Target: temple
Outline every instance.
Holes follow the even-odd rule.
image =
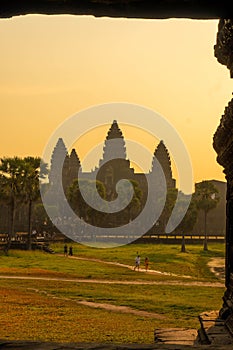
[[[99,161],[99,166],[91,172],[96,174],[97,180],[101,181],[105,186],[107,191],[107,200],[112,200],[116,197],[115,189],[116,183],[121,179],[129,179],[137,181],[142,187],[145,186],[145,178],[143,173],[136,173],[134,169],[130,166],[130,161],[127,157],[126,147],[124,137],[120,128],[116,120],[114,120],[107,134],[103,149],[103,157]],[[50,185],[56,184],[56,179],[59,165],[61,168],[61,160],[64,159],[63,170],[62,169],[63,186],[65,190],[69,187],[74,179],[78,177],[78,173],[81,168],[81,162],[74,148],[69,155],[66,147],[62,138],[59,138],[57,143],[52,153],[49,180]],[[151,169],[148,174],[153,174],[155,171],[155,158],[160,163],[165,177],[167,188],[176,188],[176,182],[172,175],[171,162],[169,153],[163,141],[160,141],[153,154]],[[82,176],[89,178],[89,172],[82,172]]]
[[[163,141],[160,142],[154,152],[152,159],[151,168],[147,174],[136,172],[127,158],[127,154],[125,142],[123,134],[116,120],[114,120],[107,134],[103,148],[103,156],[99,161],[99,165],[93,170],[89,172],[82,172],[81,163],[75,149],[69,154],[62,138],[59,139],[52,153],[49,180],[50,186],[59,189],[58,178],[59,167],[62,168],[62,186],[66,194],[74,180],[80,177],[83,179],[95,179],[99,181],[104,185],[106,192],[106,201],[112,201],[117,198],[116,186],[120,179],[127,179],[133,182],[136,187],[141,207],[136,209],[131,207],[131,212],[128,207],[124,210],[114,214],[109,215],[107,214],[102,216],[101,225],[104,227],[120,226],[125,224],[136,217],[143,208],[147,200],[148,190],[147,176],[155,180],[158,175],[156,171],[156,167],[155,162],[159,162],[163,173],[167,189],[176,188],[176,182],[172,175],[171,161],[169,153]],[[159,227],[160,231],[164,231],[166,222],[164,221],[163,227]],[[155,226],[154,230],[158,229]]]

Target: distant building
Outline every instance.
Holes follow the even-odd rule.
[[[103,182],[107,191],[107,199],[111,201],[114,197],[116,183],[122,178],[133,179],[143,186],[144,186],[145,178],[143,181],[144,174],[135,172],[134,168],[130,168],[130,161],[127,157],[126,152],[126,147],[123,135],[116,120],[114,120],[107,134],[103,149],[103,157],[99,161],[99,166],[94,171],[88,172],[80,172],[81,176],[88,178],[94,173],[98,174],[97,179]],[[60,137],[53,151],[50,169],[49,182],[51,185],[55,184],[57,180],[58,168],[61,168],[61,159],[64,159],[62,174],[63,174],[63,187],[66,189],[78,175],[78,174],[81,169],[81,163],[75,149],[72,149],[70,156],[63,141]],[[155,150],[152,162],[150,174],[154,173],[156,168],[155,163],[157,159],[161,166],[166,180],[167,188],[175,188],[177,182],[172,178],[171,162],[169,153],[163,141],[161,141]]]
[[[116,185],[120,179],[126,179],[135,181],[140,190],[142,195],[141,200],[141,209],[143,209],[147,199],[147,180],[145,175],[150,176],[152,180],[157,176],[158,165],[157,161],[160,164],[164,177],[165,182],[168,189],[175,188],[177,182],[172,178],[171,162],[169,153],[163,141],[160,141],[152,157],[151,170],[146,174],[136,172],[130,165],[130,161],[127,157],[125,141],[121,129],[120,129],[116,120],[114,120],[108,132],[104,143],[102,159],[99,160],[99,165],[95,170],[88,172],[82,172],[81,167],[81,163],[75,150],[72,149],[70,156],[63,141],[60,137],[55,147],[52,155],[49,179],[50,185],[55,185],[58,179],[57,175],[59,166],[61,169],[61,159],[64,159],[62,173],[63,185],[65,192],[72,183],[74,179],[78,177],[78,173],[81,178],[88,179],[93,178],[93,175],[104,184],[106,191],[106,199],[109,201],[115,200],[117,196],[116,189]],[[115,219],[113,213],[109,222],[113,223],[114,221],[118,225],[122,225],[127,223],[133,218],[128,215],[126,220],[126,210],[120,214],[115,214]]]
[[[141,204],[142,210],[146,202],[148,190],[146,176],[156,177],[156,165],[158,161],[163,171],[166,182],[167,189],[176,189],[176,182],[172,175],[171,162],[169,153],[163,141],[160,141],[154,152],[152,159],[151,170],[146,174],[136,172],[130,165],[130,161],[127,157],[126,147],[124,137],[120,128],[116,120],[114,120],[107,134],[104,144],[102,157],[99,161],[99,166],[90,172],[82,172],[81,165],[78,155],[74,148],[69,155],[62,138],[60,138],[57,143],[52,154],[49,181],[51,185],[56,184],[58,169],[60,166],[59,161],[63,156],[64,162],[62,171],[63,185],[65,191],[78,176],[87,179],[93,178],[93,175],[104,184],[106,191],[106,200],[111,201],[117,197],[116,188],[117,182],[121,179],[127,179],[136,181],[142,193]],[[216,208],[209,212],[207,218],[207,235],[225,235],[225,224],[226,216],[225,211],[226,183],[218,180],[211,180],[217,188],[219,192],[220,200]],[[129,222],[131,218],[123,212],[103,219],[109,221],[109,226],[116,224],[120,226]],[[150,234],[155,233],[159,233],[163,234],[167,222],[167,218],[164,210],[155,226],[150,229]],[[192,231],[193,234],[204,235],[204,215],[202,211],[199,211],[196,223]],[[105,226],[108,226],[105,221]]]

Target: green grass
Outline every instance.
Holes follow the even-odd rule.
[[[215,276],[210,271],[206,264],[210,258],[219,257],[224,257],[225,251],[225,245],[220,243],[215,244],[211,243],[208,251],[203,251],[203,245],[186,245],[186,253],[181,253],[181,248],[179,245],[157,244],[134,244],[108,249],[99,249],[77,244],[73,244],[74,254],[80,257],[84,257],[95,258],[107,261],[111,261],[129,265],[134,265],[134,260],[137,252],[141,255],[142,261],[142,266],[145,257],[148,256],[150,263],[149,265],[151,269],[174,274],[191,276],[196,279],[200,279],[215,280]],[[61,253],[63,250],[63,244],[53,245],[54,250]]]
[[[220,309],[222,304],[222,298],[225,288],[213,287],[188,286],[181,283],[200,280],[214,282],[218,280],[209,270],[207,263],[212,257],[224,257],[224,244],[209,244],[209,251],[204,252],[202,245],[187,246],[187,253],[181,253],[179,245],[139,245],[133,244],[126,246],[108,249],[102,249],[92,248],[78,244],[73,244],[74,254],[79,257],[99,259],[105,261],[111,261],[124,264],[133,265],[135,256],[138,250],[143,260],[145,256],[149,256],[151,269],[178,274],[191,275],[191,279],[135,272],[127,268],[98,262],[73,259],[55,254],[51,255],[44,252],[10,251],[8,256],[0,255],[0,274],[4,275],[72,278],[89,279],[88,283],[47,280],[13,280],[1,279],[0,296],[0,306],[2,311],[0,315],[1,339],[34,339],[68,342],[73,341],[133,343],[152,343],[154,328],[175,327],[199,328],[198,316],[201,312]],[[155,317],[147,317],[95,309],[77,303],[82,300],[115,305],[132,307],[133,309],[156,313],[162,316],[162,320]],[[93,279],[132,282],[127,285],[119,283],[113,284],[100,284],[94,283]],[[151,285],[133,284],[140,281],[157,282],[164,283]],[[52,246],[57,253],[63,253],[63,245]],[[169,281],[178,281],[179,285],[169,285]]]
[[[51,277],[72,278],[120,280],[147,280],[174,279],[174,277],[172,278],[160,275],[156,276],[142,273],[138,274],[125,267],[104,264],[100,262],[81,260],[72,259],[61,256],[54,255],[38,252],[31,252],[13,251],[7,256],[0,256],[0,274],[4,275],[22,275],[43,276],[47,275]]]
[[[216,276],[210,270],[207,265],[210,258],[217,257],[224,257],[224,244],[215,244],[209,245],[209,251],[203,251],[202,245],[193,245],[187,246],[187,253],[181,253],[179,245],[147,245],[143,244],[139,245],[134,244],[110,249],[100,249],[88,247],[78,244],[73,244],[74,254],[79,257],[99,259],[105,261],[114,262],[133,266],[135,257],[137,252],[141,255],[142,261],[142,268],[145,256],[149,256],[149,269],[175,274],[179,276],[190,276],[196,280],[216,281]],[[48,273],[62,277],[92,278],[105,279],[153,280],[173,278],[170,276],[164,276],[148,274],[136,274],[132,271],[124,267],[104,264],[98,262],[77,260],[66,258],[62,256],[46,254],[38,251],[32,252],[11,250],[8,256],[0,255],[0,274],[26,274],[32,274],[36,275],[41,274]],[[63,244],[52,246],[56,253],[63,253]]]

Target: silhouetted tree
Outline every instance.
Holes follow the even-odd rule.
[[[43,203],[38,202],[34,205],[33,212],[33,224],[37,232],[46,232],[47,236],[48,234],[51,240],[53,238],[55,233],[59,231],[58,230],[54,225],[51,220],[44,207]],[[56,215],[57,211],[57,207],[55,206],[49,206],[49,210],[50,212],[54,212],[54,218]]]
[[[120,198],[120,205],[125,208],[121,210],[119,210],[116,214],[116,218],[118,218],[118,216],[123,217],[127,221],[125,222],[129,222],[132,220],[140,213],[142,204],[141,205],[142,195],[142,191],[137,181],[130,179],[126,182],[124,182],[119,185],[118,192],[119,190],[118,195]],[[133,195],[130,201],[130,190],[129,186],[132,186],[133,190]]]
[[[32,210],[33,202],[36,202],[40,197],[40,179],[44,179],[48,172],[46,163],[41,162],[41,158],[37,157],[25,157],[22,161],[21,178],[22,176],[22,194],[24,201],[28,206],[28,249],[31,250],[31,244],[32,222]]]
[[[86,203],[83,197],[80,188],[81,185],[83,191],[87,194],[89,198],[95,201],[94,196],[95,194],[93,185],[95,186],[101,198],[105,199],[106,195],[105,187],[104,187],[103,183],[97,180],[95,181],[87,179],[75,179],[69,187],[67,193],[67,198],[72,208],[77,215],[82,218],[86,221],[91,221],[95,225],[97,224],[98,220],[102,213],[94,209]],[[102,208],[102,209],[104,213],[104,208]]]
[[[195,201],[193,195],[189,205],[189,206],[182,220],[176,229],[176,232],[178,232],[182,234],[182,241],[181,252],[185,252],[186,251],[185,246],[185,234],[191,231],[193,228],[196,222],[197,218],[197,209]],[[186,208],[186,195],[182,193],[181,194],[180,201],[178,205],[178,209],[182,212],[187,209]]]
[[[9,250],[11,242],[12,237],[14,236],[15,216],[16,202],[18,199],[22,199],[22,159],[18,157],[8,158],[6,157],[1,159],[0,166],[0,175],[1,197],[7,204],[9,208],[9,224],[8,237],[8,241],[5,247],[6,252]]]
[[[15,217],[15,211],[17,202],[28,204],[28,248],[31,249],[31,225],[32,207],[32,203],[40,197],[39,184],[39,179],[44,177],[47,173],[47,168],[45,164],[41,163],[41,159],[37,157],[26,157],[24,158],[15,157],[11,158],[2,158],[0,165],[0,184],[1,188],[0,192],[1,196],[5,200],[9,207],[9,222],[8,243],[5,250],[9,251],[11,239],[14,235]]]
[[[195,189],[194,199],[195,199],[197,209],[199,210],[203,210],[204,214],[204,250],[208,250],[207,239],[207,216],[210,210],[214,209],[217,205],[219,201],[218,190],[211,181],[206,180],[196,184]]]

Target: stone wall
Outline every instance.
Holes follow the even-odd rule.
[[[88,15],[101,16],[118,17],[151,18],[185,18],[208,19],[229,18],[233,15],[230,1],[222,0],[223,1],[209,0],[202,1],[196,0],[158,0],[154,1],[142,0],[84,0],[80,1],[74,0],[67,0],[63,1],[55,0],[35,0],[31,1],[25,0],[16,1],[8,0],[1,0],[0,7],[0,17],[9,17],[34,13],[39,14],[65,14]]]

